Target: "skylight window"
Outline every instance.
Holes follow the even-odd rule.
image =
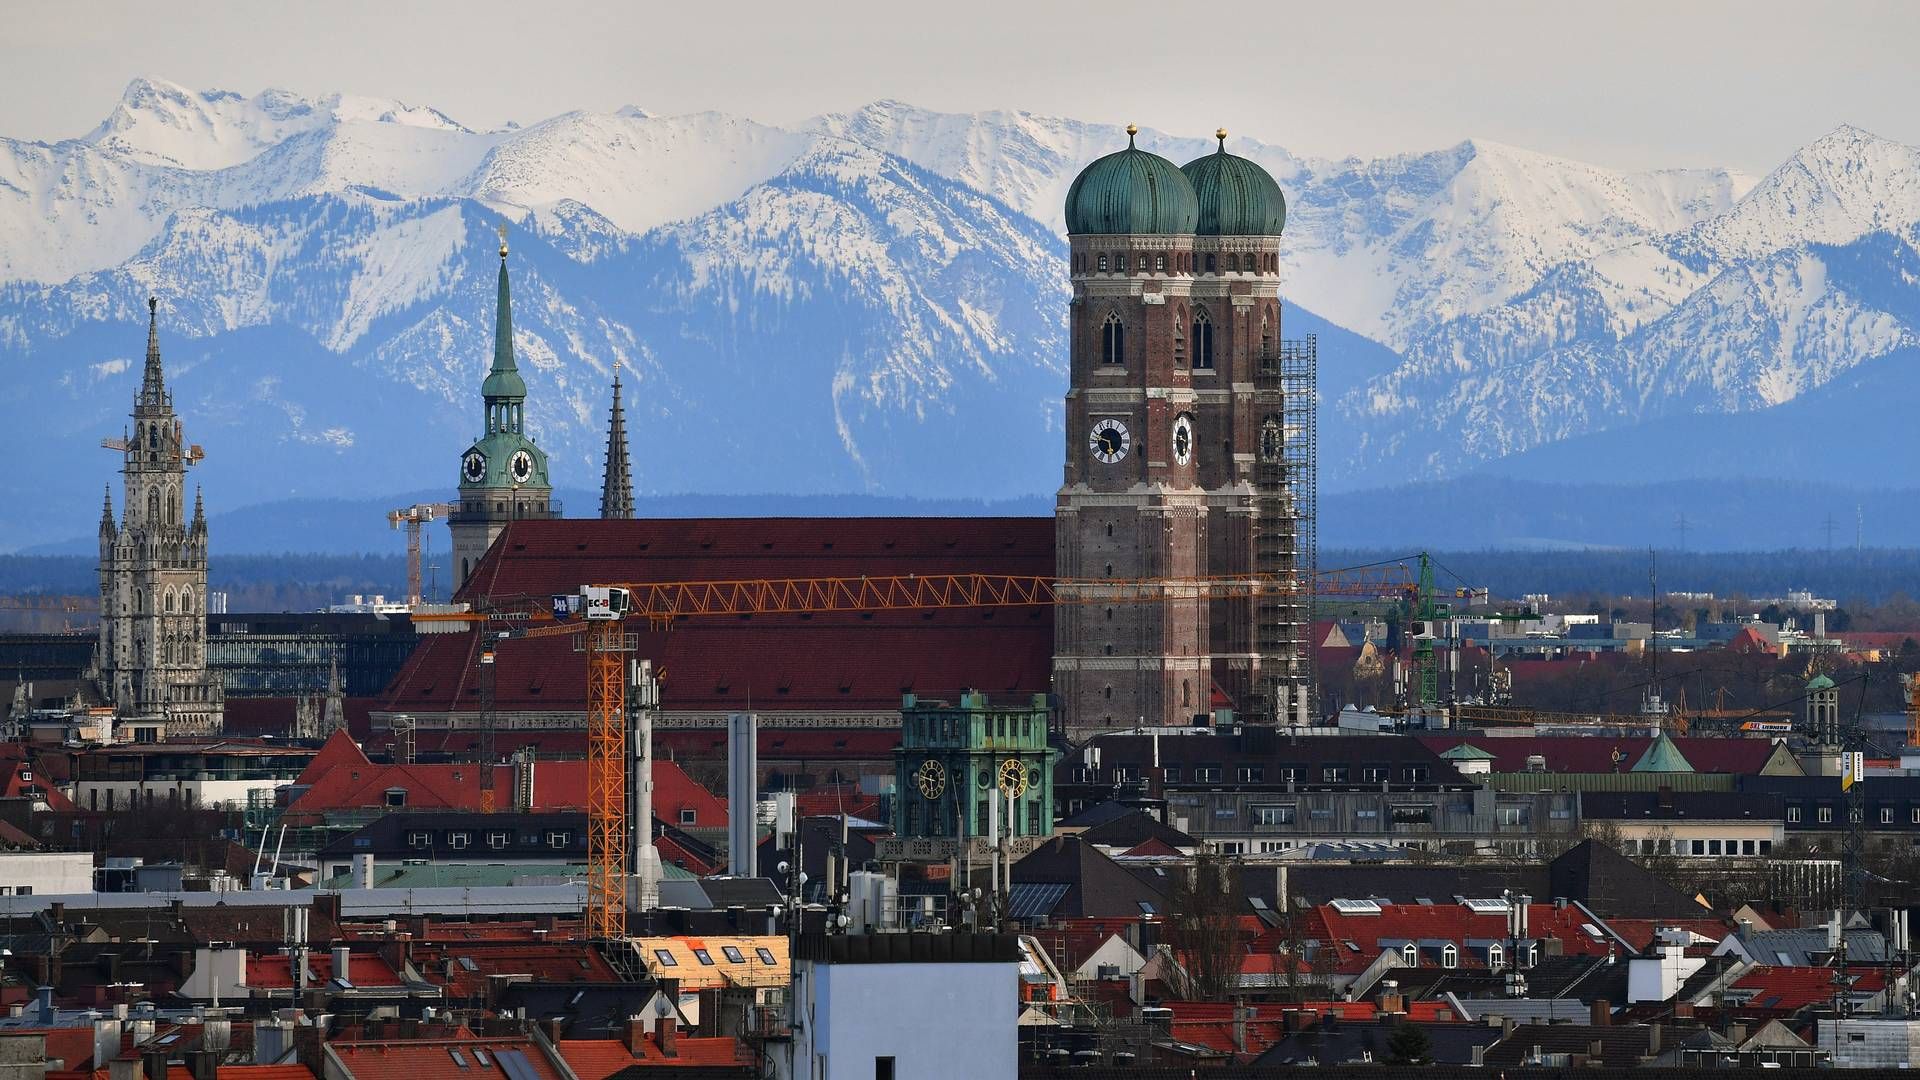
[[[678,967],[677,958],[667,949],[662,948],[655,951],[657,962],[663,967]]]

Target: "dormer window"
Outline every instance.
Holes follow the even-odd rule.
[[[1458,949],[1450,943],[1443,947],[1441,959],[1443,968],[1453,969],[1458,966]]]
[[[1419,967],[1419,952],[1417,944],[1410,942],[1402,947],[1402,957],[1405,964],[1410,967]]]
[[[1504,964],[1504,951],[1499,944],[1489,945],[1487,962],[1490,969],[1500,969]]]

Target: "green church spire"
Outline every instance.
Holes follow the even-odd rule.
[[[500,244],[499,253],[501,261],[498,273],[495,348],[492,368],[483,385],[483,395],[487,400],[490,415],[495,404],[519,403],[527,396],[526,384],[517,371],[514,354],[510,287],[506,261],[509,250],[506,240],[506,224],[499,225]]]

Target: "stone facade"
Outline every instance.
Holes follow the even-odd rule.
[[[184,508],[187,469],[203,456],[200,448],[187,443],[166,388],[157,336],[157,301],[149,299],[149,333],[143,382],[133,408],[129,433],[111,446],[123,452],[123,513],[116,525],[109,492],[99,527],[101,626],[95,665],[101,696],[123,720],[161,721],[169,735],[218,734],[223,722],[223,688],[207,669],[207,525],[198,491],[190,520]]]

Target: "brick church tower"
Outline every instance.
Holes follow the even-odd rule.
[[[1071,259],[1070,386],[1066,403],[1067,465],[1056,508],[1057,573],[1074,578],[1180,578],[1275,571],[1260,555],[1264,536],[1272,534],[1287,502],[1261,496],[1259,457],[1264,427],[1279,422],[1281,403],[1257,377],[1279,343],[1278,246],[1285,206],[1277,184],[1256,164],[1220,150],[1183,167],[1136,147],[1129,127],[1129,147],[1089,164],[1069,189],[1066,207]],[[1175,587],[1153,602],[1065,605],[1056,611],[1055,685],[1070,729],[1190,723],[1221,701],[1242,710],[1265,710],[1273,690],[1262,685],[1263,652],[1273,651],[1253,599],[1211,601]]]

